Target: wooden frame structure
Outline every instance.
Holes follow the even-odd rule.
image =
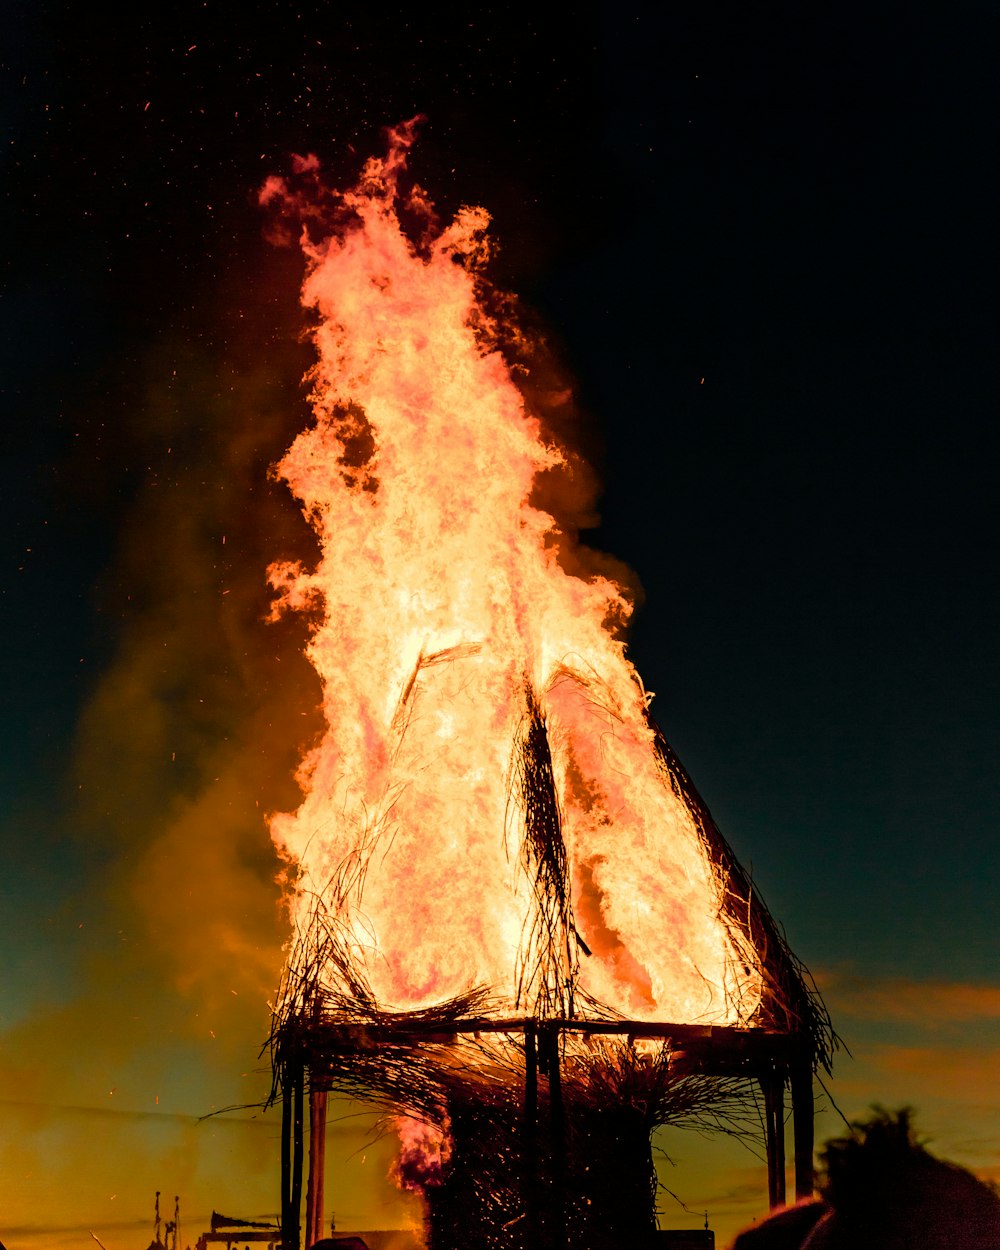
[[[628,1042],[659,1041],[658,1095],[665,1105],[648,1124],[680,1123],[712,1104],[738,1103],[740,1125],[761,1113],[771,1207],[786,1201],[785,1119],[787,1090],[791,1100],[795,1197],[813,1193],[813,1076],[820,1067],[829,1071],[837,1041],[824,1005],[805,967],[796,959],[746,871],[740,865],[686,771],[647,712],[653,745],[664,781],[690,814],[719,887],[718,910],[760,962],[761,1001],[728,1026],[619,1019],[604,1005],[572,994],[578,969],[565,966],[560,952],[578,939],[569,904],[569,877],[545,718],[532,689],[525,690],[525,721],[513,750],[512,784],[527,814],[522,855],[552,949],[540,952],[541,989],[532,996],[519,984],[515,1000],[528,1009],[518,1016],[503,1013],[486,986],[422,1011],[396,1014],[383,1011],[340,936],[339,921],[318,894],[311,928],[304,929],[291,952],[279,993],[270,1040],[274,1078],[271,1099],[282,1101],[281,1220],[283,1250],[301,1250],[306,1092],[309,1096],[310,1148],[305,1238],[307,1250],[322,1234],[325,1102],[327,1090],[368,1095],[385,1108],[441,1124],[443,1086],[432,1070],[437,1062],[453,1074],[462,1067],[474,1079],[477,1049],[493,1046],[487,1063],[499,1062],[510,1097],[507,1114],[523,1114],[515,1172],[508,1172],[532,1236],[524,1245],[563,1250],[568,1246],[567,1197],[575,1150],[569,1132],[588,1096],[579,1079],[580,1048],[623,1045],[614,1052],[636,1066],[636,1051]],[[697,1089],[693,1103],[684,1092],[691,1077]]]
[[[386,1046],[416,1048],[454,1036],[500,1033],[520,1036],[524,1047],[525,1208],[529,1226],[539,1226],[545,1210],[558,1247],[568,1246],[561,1216],[565,1198],[557,1169],[546,1193],[539,1186],[533,1163],[543,1134],[556,1161],[565,1153],[566,1120],[561,1087],[560,1056],[563,1040],[571,1035],[610,1036],[664,1041],[683,1056],[686,1070],[713,1077],[741,1078],[759,1085],[762,1096],[769,1202],[773,1208],[786,1202],[785,1089],[790,1091],[792,1105],[794,1186],[796,1200],[813,1194],[813,1075],[815,1059],[809,1037],[748,1028],[625,1021],[521,1019],[467,1018],[449,1022],[445,1036],[440,1023],[418,1024],[412,1020],[363,1026],[325,1026],[321,1040],[307,1029],[300,1032],[298,1062],[287,1062],[282,1086],[282,1188],[281,1221],[283,1250],[302,1250],[301,1213],[304,1153],[305,1093],[308,1084],[310,1107],[310,1141],[305,1250],[323,1235],[324,1145],[327,1092],[331,1067],[350,1062],[351,1055]],[[540,1117],[539,1078],[548,1081],[548,1117]]]

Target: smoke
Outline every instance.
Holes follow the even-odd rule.
[[[146,459],[145,479],[125,520],[116,560],[98,591],[100,610],[113,622],[118,643],[83,712],[77,733],[75,823],[79,836],[105,846],[110,862],[104,889],[108,908],[149,975],[187,1004],[186,1015],[220,1013],[225,997],[251,995],[259,1013],[276,978],[282,933],[264,813],[288,794],[295,755],[313,731],[307,712],[316,699],[306,667],[296,664],[297,640],[266,626],[265,550],[275,534],[284,542],[282,508],[266,482],[267,463],[281,450],[288,405],[295,417],[295,390],[273,353],[263,368],[239,356],[240,343],[223,345],[223,354],[157,344],[146,365],[145,397],[133,415],[132,452]]]
[[[108,660],[84,699],[58,820],[74,842],[85,874],[54,918],[63,934],[62,1002],[41,1002],[0,1035],[0,1097],[18,1106],[4,1115],[0,1155],[6,1221],[29,1227],[37,1210],[58,1225],[71,1205],[83,1222],[143,1213],[157,1188],[205,1211],[227,1199],[276,1209],[276,1125],[247,1111],[235,1122],[196,1119],[228,1105],[258,1104],[269,1088],[268,1060],[259,1054],[269,1028],[268,999],[277,985],[286,931],[266,815],[295,801],[294,765],[316,731],[317,682],[302,658],[295,624],[269,625],[265,569],[272,558],[302,543],[293,507],[266,475],[301,421],[301,357],[291,330],[296,280],[268,257],[257,265],[255,291],[236,278],[145,346],[110,382],[76,397],[82,430],[101,428],[104,486],[93,484],[97,441],[87,433],[68,472],[85,507],[104,489],[116,488],[124,498],[116,550],[95,592],[95,612]],[[88,1113],[117,1110],[102,1128],[99,1152]],[[274,300],[271,289],[288,292],[288,307]],[[102,414],[121,413],[110,427]]]

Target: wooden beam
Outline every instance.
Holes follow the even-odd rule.
[[[794,1149],[795,1193],[797,1200],[813,1197],[815,1183],[813,1159],[814,1147],[814,1103],[812,1067],[808,1059],[802,1058],[793,1066],[791,1074],[791,1089],[793,1120]]]
[[[292,1091],[292,1145],[291,1184],[289,1202],[289,1219],[287,1237],[285,1241],[286,1250],[301,1250],[301,1204],[303,1167],[304,1081],[304,1070],[300,1064],[294,1075]]]
[[[773,1082],[774,1124],[775,1146],[776,1193],[777,1205],[784,1206],[786,1202],[786,1161],[785,1138],[785,1114],[784,1093],[785,1081],[783,1073],[776,1073]]]
[[[552,1027],[547,1022],[540,1030],[539,1043],[544,1042],[544,1067],[548,1075],[550,1107],[552,1200],[550,1204],[551,1216],[548,1243],[554,1250],[564,1250],[568,1245],[568,1233],[566,1217],[566,1202],[568,1162],[566,1156],[568,1147],[565,1110],[562,1089],[559,1048],[560,1030],[558,1026]]]
[[[776,1071],[759,1078],[764,1098],[764,1109],[769,1206],[773,1209],[786,1204],[784,1131],[784,1077]]]
[[[542,1245],[542,1216],[538,1166],[538,1056],[536,1027],[533,1022],[524,1029],[525,1077],[522,1162],[524,1173],[525,1212],[527,1227],[527,1245],[533,1247]]]
[[[291,1182],[291,1136],[292,1114],[292,1094],[290,1080],[285,1072],[282,1082],[281,1150],[280,1159],[281,1239],[284,1250],[293,1250],[290,1208]]]
[[[545,1035],[614,1036],[663,1040],[672,1050],[684,1051],[692,1070],[709,1075],[760,1078],[777,1068],[786,1071],[802,1049],[802,1039],[796,1035],[755,1028],[691,1025],[662,1022],[584,1020],[549,1019],[544,1022]],[[466,1018],[449,1021],[444,1035],[441,1023],[398,1019],[371,1024],[315,1023],[301,1032],[308,1065],[317,1072],[343,1057],[377,1050],[383,1045],[414,1047],[454,1045],[464,1035],[497,1033],[522,1034],[535,1023],[528,1017],[502,1019]]]
[[[306,1248],[310,1247],[324,1236],[324,1220],[325,1140],[328,1091],[311,1087],[309,1095],[310,1128],[309,1135],[309,1163],[307,1185],[306,1212]]]
[[[303,1037],[313,1036],[332,1042],[341,1041],[354,1048],[382,1040],[399,1040],[411,1037],[427,1040],[431,1033],[439,1040],[458,1034],[492,1032],[520,1033],[535,1023],[534,1017],[463,1017],[445,1022],[386,1016],[381,1022],[363,1024],[320,1020],[303,1030]],[[623,1035],[642,1038],[667,1038],[688,1043],[696,1039],[736,1042],[746,1040],[751,1044],[767,1040],[789,1044],[790,1034],[762,1028],[721,1025],[704,1025],[675,1022],[624,1020],[591,1020],[575,1018],[547,1018],[544,1023],[546,1029],[591,1035]]]

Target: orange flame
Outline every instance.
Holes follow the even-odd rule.
[[[452,1153],[452,1145],[446,1121],[443,1128],[409,1116],[396,1116],[392,1122],[400,1142],[400,1150],[390,1170],[390,1175],[399,1188],[422,1194],[430,1187],[441,1183]]]
[[[632,609],[625,590],[606,576],[568,572],[575,538],[539,503],[538,476],[572,472],[567,459],[532,414],[498,345],[499,324],[484,306],[488,213],[468,206],[439,228],[424,193],[399,189],[415,123],[391,131],[387,158],[369,160],[357,188],[319,193],[296,205],[306,223],[334,219],[337,228],[317,241],[305,229],[300,240],[308,262],[302,302],[317,313],[312,425],[300,434],[276,469],[302,503],[322,549],[315,569],[280,563],[270,569],[277,607],[314,613],[308,654],[322,681],[326,733],[298,771],[305,798],[297,811],[272,817],[273,841],[298,871],[291,902],[294,922],[305,929],[318,895],[347,935],[356,965],[385,1010],[417,1009],[484,985],[507,1008],[516,1006],[524,943],[535,903],[523,852],[525,812],[512,778],[512,745],[523,738],[528,705],[535,699],[546,729],[570,890],[564,972],[584,994],[631,1018],[730,1023],[748,1020],[760,998],[760,965],[720,910],[720,889],[691,816],[666,782],[654,748],[643,688],[625,652],[620,629]],[[271,178],[261,202],[294,200],[288,185]],[[401,226],[400,216],[423,231],[418,243]],[[315,179],[315,160],[298,162],[298,172]]]

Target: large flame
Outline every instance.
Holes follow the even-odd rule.
[[[730,1023],[748,1019],[760,996],[760,969],[720,910],[720,888],[692,818],[666,782],[655,748],[643,688],[626,655],[620,629],[631,609],[625,590],[605,576],[570,572],[574,539],[540,503],[539,476],[572,472],[570,464],[530,411],[498,343],[498,326],[483,304],[487,213],[465,207],[443,228],[436,225],[425,195],[398,187],[414,131],[410,123],[391,132],[388,156],[368,162],[356,189],[325,194],[324,220],[338,226],[319,240],[302,231],[307,270],[302,302],[315,311],[314,423],[297,438],[276,470],[298,497],[322,547],[315,569],[285,563],[270,569],[280,608],[308,609],[314,622],[307,652],[322,681],[326,733],[301,764],[302,805],[271,820],[275,844],[297,868],[291,903],[296,925],[308,926],[318,897],[342,928],[356,969],[385,1010],[416,1010],[485,985],[505,1009],[535,1010],[540,986],[524,972],[538,901],[526,836],[525,789],[515,783],[517,748],[533,725],[542,727],[568,888],[561,914],[565,939],[557,972],[579,995],[631,1018]],[[293,199],[284,181],[269,179],[262,201]]]

